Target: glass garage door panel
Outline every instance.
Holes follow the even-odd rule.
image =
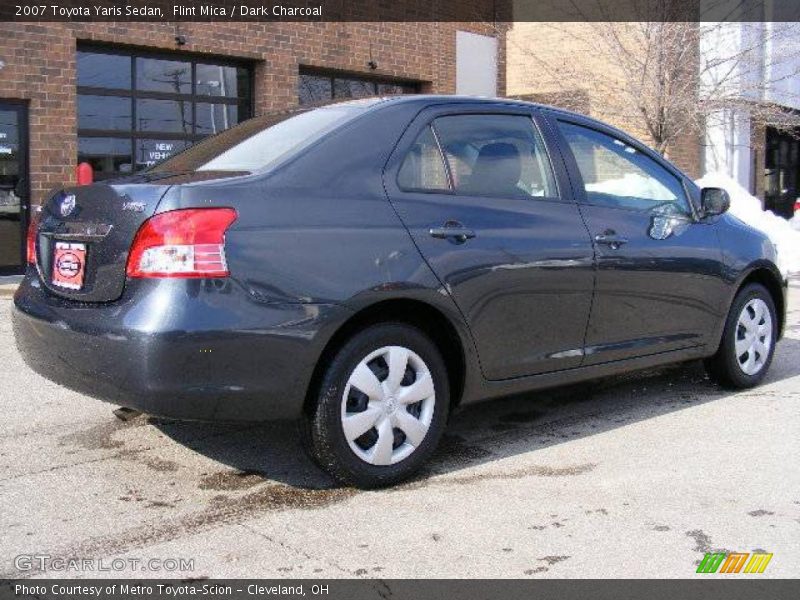
[[[150,167],[204,138],[229,128],[250,117],[253,109],[250,66],[225,59],[201,60],[178,53],[141,53],[122,48],[98,48],[86,47],[79,50],[77,64],[78,162],[87,162],[94,168],[96,180],[108,179]]]
[[[22,265],[22,242],[24,197],[25,193],[23,177],[26,169],[23,124],[21,120],[22,108],[0,105],[0,275],[19,270]]]

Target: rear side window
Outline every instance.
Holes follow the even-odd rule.
[[[683,186],[679,180],[655,161],[621,140],[592,129],[566,122],[559,122],[559,127],[577,163],[584,185],[588,204],[638,210],[650,210],[659,208],[691,214]]]
[[[423,191],[446,191],[450,189],[446,169],[437,142],[429,125],[418,136],[405,158],[398,175],[398,187],[408,191],[414,190]]]
[[[473,196],[539,198],[557,198],[557,192],[552,168],[542,140],[530,117],[510,115],[459,115],[436,118],[433,125],[448,164],[454,191],[459,194]]]

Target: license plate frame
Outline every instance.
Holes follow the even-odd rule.
[[[86,251],[86,243],[55,241],[51,282],[55,286],[76,291],[82,289],[85,277]]]

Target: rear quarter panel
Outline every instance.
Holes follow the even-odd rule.
[[[472,355],[472,340],[454,304],[426,263],[387,198],[382,181],[382,169],[401,134],[420,108],[416,104],[376,109],[354,120],[272,173],[183,186],[177,194],[169,194],[159,207],[159,212],[179,208],[205,206],[233,206],[239,216],[226,234],[226,252],[232,285],[240,287],[250,302],[263,305],[278,304],[340,305],[349,309],[316,331],[308,366],[315,362],[346,316],[383,300],[405,298],[426,302],[446,314],[459,332],[468,357]]]
[[[269,174],[182,186],[179,193],[164,199],[158,212],[180,208],[206,206],[233,206],[239,216],[226,234],[226,253],[232,278],[258,300],[288,302],[345,302],[361,291],[400,281],[429,282],[420,257],[385,197],[380,175],[383,162],[406,123],[402,116],[387,110],[393,118],[374,119],[368,113],[304,152],[300,156]]]

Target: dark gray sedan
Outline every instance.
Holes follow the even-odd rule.
[[[786,283],[776,267],[775,248],[765,236],[726,213],[728,197],[721,189],[699,189],[675,167],[624,133],[579,115],[523,102],[432,96],[406,97],[351,102],[248,121],[201,143],[138,176],[60,190],[46,201],[28,233],[28,272],[15,297],[14,328],[18,345],[28,364],[47,378],[110,402],[163,417],[231,421],[299,418],[309,453],[341,482],[366,487],[393,484],[415,471],[433,452],[453,408],[461,404],[668,363],[703,358],[716,382],[729,387],[755,386],[766,374],[784,324]]]

